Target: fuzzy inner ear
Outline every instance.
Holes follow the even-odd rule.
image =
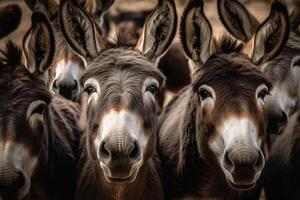
[[[212,29],[210,24],[206,16],[205,16],[203,7],[204,5],[203,1],[197,0],[190,0],[190,1],[185,9],[181,22],[180,28],[180,32],[181,40],[184,50],[186,54],[194,63],[192,67],[194,71],[200,64],[205,63],[208,58],[210,57],[211,53],[212,33]]]
[[[266,20],[262,24],[258,30],[254,38],[253,43],[254,41],[252,53],[250,56],[254,62],[258,64],[262,64],[271,60],[277,56],[288,40],[290,27],[288,13],[288,11],[285,5],[279,1],[273,1],[270,14]]]
[[[88,60],[97,56],[100,51],[104,48],[104,43],[98,32],[96,31],[95,26],[92,20],[88,15],[81,7],[77,1],[78,0],[62,0],[60,5],[59,18],[61,29],[65,38],[73,49],[77,53],[84,58]]]
[[[291,27],[292,31],[296,32],[296,33],[300,34],[300,5],[296,5],[296,7],[292,13],[291,12],[290,19]]]
[[[249,13],[245,7],[239,2],[236,0],[218,0],[218,11],[220,19],[228,31],[234,36],[240,40],[245,41],[247,41],[251,39],[251,38],[254,34],[259,26],[259,23],[255,17]]]
[[[25,0],[25,2],[30,9],[34,12],[36,11],[40,11],[44,13],[46,13],[50,20],[52,20],[57,17],[58,10],[59,6],[57,2],[54,0]]]
[[[23,42],[23,47],[26,58],[27,63],[27,67],[30,72],[38,76],[43,75],[45,71],[49,68],[52,62],[55,50],[55,41],[53,32],[50,24],[47,18],[44,14],[39,12],[34,12],[31,19],[32,23],[31,27],[24,37]]]
[[[136,47],[140,52],[151,60],[158,62],[159,58],[166,52],[174,38],[176,33],[177,25],[177,14],[175,4],[173,0],[159,0],[156,9],[151,13],[144,26],[142,34]]]

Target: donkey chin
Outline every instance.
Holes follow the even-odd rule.
[[[140,162],[136,163],[131,166],[108,166],[100,161],[100,165],[103,171],[103,174],[106,180],[110,183],[115,183],[119,184],[126,183],[131,183],[135,181],[138,174],[141,166]]]
[[[230,187],[236,190],[247,190],[252,189],[255,185],[261,174],[261,172],[265,164],[265,159],[260,147],[262,139],[260,139],[257,133],[257,129],[253,122],[249,120],[245,119],[240,119],[236,120],[234,119],[226,122],[221,128],[218,135],[211,144],[211,148],[218,158],[220,166]]]

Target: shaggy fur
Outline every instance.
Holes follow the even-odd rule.
[[[2,51],[2,55],[0,61],[0,91],[2,95],[0,97],[0,140],[2,141],[12,137],[14,141],[24,144],[29,149],[33,156],[38,156],[38,166],[31,180],[31,187],[28,195],[28,199],[72,199],[74,194],[75,184],[75,168],[78,157],[78,147],[81,134],[77,123],[79,119],[79,107],[70,102],[57,97],[52,97],[44,82],[33,75],[21,64],[21,51],[12,42],[8,42],[6,51]],[[37,100],[44,101],[47,105],[44,115],[44,123],[43,132],[37,135],[33,134],[28,124],[26,117],[26,112],[30,103]]]
[[[242,115],[245,114],[252,117],[259,126],[258,134],[264,138],[266,117],[262,109],[258,108],[254,96],[256,88],[261,84],[266,84],[270,89],[271,85],[258,68],[250,59],[240,53],[241,45],[232,39],[225,37],[217,45],[216,51],[199,70],[194,73],[193,83],[182,90],[168,105],[160,117],[159,124],[159,142],[158,149],[163,168],[164,179],[163,183],[167,199],[186,198],[184,197],[197,198],[238,199],[240,194],[229,187],[214,154],[208,147],[208,141],[212,138],[216,136],[216,125],[221,123],[226,117],[232,114]],[[212,113],[201,112],[201,102],[197,93],[199,86],[204,84],[210,85],[215,90],[216,96],[216,102]]]

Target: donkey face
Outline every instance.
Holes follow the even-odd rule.
[[[46,45],[38,49],[34,49],[41,43],[32,43],[33,51],[24,50],[26,55],[31,55],[32,57],[26,59],[29,64],[33,56],[36,60],[32,67],[37,67],[31,73],[25,67],[21,63],[22,52],[10,41],[7,45],[7,50],[2,52],[2,56],[0,66],[0,89],[1,93],[0,102],[0,152],[1,156],[0,161],[0,199],[23,199],[29,192],[32,178],[36,169],[41,165],[45,165],[47,161],[39,159],[43,156],[46,157],[46,152],[47,142],[43,122],[43,114],[47,104],[51,101],[51,97],[46,86],[43,81],[39,79],[39,70],[43,69],[43,65],[49,61],[50,49],[46,40],[44,40],[47,36],[46,31],[39,35],[40,41]],[[37,31],[44,26],[47,20],[45,16],[40,13],[36,13],[32,15],[33,27],[31,31]],[[45,46],[48,50],[42,48]]]
[[[290,56],[286,55],[286,58],[279,57],[270,62],[267,66],[266,64],[262,69],[266,76],[270,78],[274,86],[273,90],[271,92],[271,96],[266,97],[266,105],[268,113],[268,119],[269,119],[267,132],[270,133],[279,134],[283,131],[287,124],[289,116],[299,109],[299,78],[300,74],[299,65],[299,57],[289,58]],[[289,68],[285,67],[284,64],[288,63],[286,59],[291,59],[292,62]],[[272,63],[277,63],[276,65]]]
[[[274,26],[274,18],[281,17],[287,20],[282,20],[283,23],[288,23],[287,17],[287,10],[282,4],[277,2],[272,5],[272,10],[270,15],[257,32],[255,39],[252,44],[248,44],[244,46],[232,39],[226,38],[217,43],[213,43],[211,27],[203,11],[203,1],[190,1],[184,13],[181,25],[181,33],[182,41],[185,51],[189,58],[191,67],[194,72],[193,79],[193,90],[198,99],[198,105],[196,113],[197,134],[196,136],[197,146],[200,156],[206,159],[210,159],[209,152],[214,155],[218,164],[230,186],[235,189],[248,189],[254,186],[264,166],[265,161],[264,156],[260,148],[265,135],[266,124],[267,120],[264,106],[266,97],[271,89],[271,84],[257,66],[268,61],[279,53],[280,47],[286,40],[287,36],[275,34],[267,27]],[[267,44],[266,38],[277,39],[277,43],[272,46],[266,51],[265,45]],[[285,29],[280,29],[284,35],[286,34],[286,26],[279,25]]]
[[[158,6],[150,16],[144,27],[144,31],[136,48],[131,48],[117,44],[113,47],[106,47],[102,39],[95,30],[95,25],[76,2],[63,1],[60,9],[60,21],[64,35],[76,52],[86,59],[88,63],[88,69],[82,77],[81,84],[84,88],[84,94],[88,95],[88,107],[87,111],[88,121],[88,139],[87,143],[88,151],[94,159],[98,159],[105,178],[110,182],[133,182],[141,168],[143,167],[154,151],[156,139],[156,123],[157,114],[156,105],[157,101],[155,95],[164,83],[164,79],[161,73],[156,69],[156,63],[161,55],[166,51],[175,35],[177,17],[174,2],[166,0],[158,1]],[[82,38],[76,38],[77,33],[83,33]],[[74,24],[69,24],[71,18]]]
[[[48,84],[51,91],[55,94],[61,95],[67,99],[74,101],[78,100],[81,89],[79,82],[79,80],[86,68],[86,64],[84,60],[79,57],[69,46],[63,37],[59,26],[57,12],[58,14],[59,7],[57,1],[53,0],[44,0],[40,1],[26,0],[27,5],[33,11],[42,11],[46,13],[51,22],[55,34],[56,42],[56,50],[52,66],[49,71],[45,73],[44,77]],[[94,17],[99,16],[103,11],[107,9],[112,5],[113,1],[105,1],[103,2],[94,0],[90,0],[81,2],[83,7]]]
[[[299,84],[297,76],[299,77],[296,68],[290,67],[290,63],[292,62],[294,56],[298,55],[300,51],[296,44],[300,44],[300,39],[297,35],[300,21],[299,18],[300,17],[299,6],[290,14],[290,25],[292,31],[289,38],[289,41],[283,51],[278,57],[262,66],[262,70],[273,85],[273,89],[270,96],[267,97],[265,102],[268,113],[268,124],[267,133],[280,134],[286,126],[288,121],[288,118],[297,108],[298,95],[297,95]],[[259,26],[259,24],[255,17],[251,15],[244,6],[237,1],[222,0],[218,0],[218,9],[221,20],[231,34],[243,41],[248,42],[252,40],[255,33]],[[284,19],[277,16],[277,21],[283,25],[281,21]],[[273,29],[274,32],[278,32],[277,35],[281,29]],[[270,43],[274,43],[271,40]]]

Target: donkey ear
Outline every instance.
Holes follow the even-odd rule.
[[[290,19],[291,27],[292,31],[296,32],[296,33],[300,34],[300,3],[297,5],[295,5],[296,7],[292,13],[291,12]]]
[[[38,12],[33,12],[31,19],[32,23],[31,27],[24,37],[23,40],[23,47],[26,58],[27,63],[27,67],[31,73],[35,74],[35,75],[39,76],[43,75],[45,71],[49,68],[52,62],[55,50],[55,41],[53,32],[50,24],[46,16],[42,13]]]
[[[234,36],[240,40],[245,41],[246,41],[250,40],[255,33],[258,27],[259,27],[259,23],[255,17],[249,13],[247,9],[239,2],[236,0],[218,0],[218,11],[220,19],[228,31]]]
[[[140,52],[151,60],[158,62],[160,57],[167,51],[169,47],[175,36],[177,27],[177,14],[175,5],[174,0],[158,0],[158,4],[154,11],[150,15],[145,23],[142,34],[136,47]]]
[[[113,5],[114,1],[115,0],[85,0],[82,5],[90,16],[97,17],[101,17],[102,14],[106,11]]]
[[[180,32],[181,40],[184,50],[186,54],[189,58],[194,63],[192,67],[195,68],[191,70],[193,70],[201,64],[206,62],[206,60],[210,57],[211,53],[211,45],[213,40],[212,37],[212,28],[207,18],[204,13],[204,9],[203,8],[204,4],[202,0],[190,0],[187,6],[184,11],[180,26]]]
[[[267,19],[265,20],[257,31],[254,37],[251,45],[250,52],[249,56],[252,57],[253,62],[257,64],[262,64],[271,60],[277,56],[280,52],[288,40],[290,28],[289,20],[288,11],[285,5],[278,0],[273,2],[271,7],[271,11]]]
[[[85,59],[89,60],[97,56],[100,51],[104,48],[104,42],[99,34],[96,30],[95,25],[92,20],[76,0],[62,0],[60,4],[59,19],[62,32],[65,38],[72,48],[77,53]]]
[[[36,11],[40,11],[44,13],[46,13],[50,20],[52,20],[56,17],[57,17],[58,10],[59,6],[57,1],[53,0],[25,0],[25,2],[30,9],[34,12]]]

